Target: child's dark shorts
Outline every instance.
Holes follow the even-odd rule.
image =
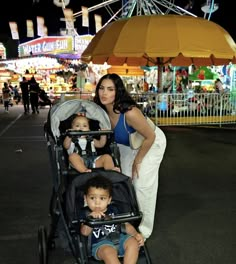
[[[117,249],[117,248],[111,240],[105,239],[93,245],[92,246],[92,255],[96,260],[100,260],[97,255],[97,252],[100,247],[104,245],[109,245],[114,248]],[[131,237],[133,237],[130,235],[121,233],[120,235],[118,251],[118,256],[123,257],[125,252],[124,247],[125,242]]]

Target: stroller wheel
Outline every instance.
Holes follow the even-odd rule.
[[[56,247],[55,241],[51,241],[51,242],[49,246],[51,250],[55,249]]]
[[[39,254],[39,258],[40,264],[48,264],[48,257],[47,240],[47,232],[45,227],[44,226],[40,226],[38,230],[38,244]]]

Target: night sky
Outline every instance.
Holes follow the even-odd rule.
[[[9,38],[11,38],[11,34],[9,26],[9,21],[13,21],[17,22],[21,43],[31,39],[26,39],[26,19],[30,19],[33,20],[35,28],[35,38],[36,36],[36,16],[43,16],[45,19],[45,24],[48,29],[48,35],[59,35],[60,28],[65,28],[65,22],[59,20],[64,16],[61,8],[54,5],[53,0],[8,0],[4,2],[5,10],[2,7],[0,19],[0,42]],[[211,14],[210,20],[222,26],[225,30],[227,30],[236,42],[236,27],[234,23],[235,19],[235,12],[226,0],[218,0],[214,2],[219,4],[219,9],[215,12]],[[95,34],[94,18],[94,14],[102,15],[103,24],[109,20],[111,16],[104,7],[90,13],[90,27],[88,28],[82,27],[82,20],[81,16],[76,19],[75,26],[79,34]],[[67,8],[71,8],[74,13],[81,11],[81,6],[85,6],[90,7],[102,2],[102,0],[71,0]],[[201,9],[202,4],[207,0],[193,0],[193,8],[189,11],[200,17],[205,16]],[[115,13],[121,6],[121,1],[116,3],[111,4],[110,7]],[[175,3],[183,8],[189,0],[176,0]]]

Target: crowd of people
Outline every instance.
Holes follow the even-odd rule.
[[[88,180],[84,187],[84,201],[86,215],[83,216],[83,211],[79,212],[82,219],[87,216],[99,219],[107,216],[119,214],[112,205],[112,184],[109,180],[109,176],[112,171],[120,172],[130,178],[136,194],[139,209],[142,213],[142,219],[138,227],[133,226],[126,221],[125,228],[117,237],[119,247],[115,246],[112,238],[114,230],[120,230],[116,225],[92,227],[82,223],[80,231],[83,236],[90,236],[92,246],[92,255],[95,259],[102,260],[106,263],[120,263],[118,256],[123,256],[123,263],[137,263],[140,248],[144,245],[145,240],[151,236],[154,225],[159,177],[159,170],[165,151],[167,142],[165,135],[161,129],[154,125],[151,127],[136,102],[126,88],[120,76],[116,74],[106,74],[100,78],[96,86],[94,99],[93,101],[105,111],[110,121],[111,127],[106,130],[112,129],[114,133],[114,139],[118,146],[120,154],[120,168],[116,168],[110,155],[105,154],[98,157],[91,155],[80,156],[83,150],[87,149],[87,141],[81,142],[84,140],[83,136],[78,136],[78,143],[70,134],[66,134],[63,143],[64,148],[68,153],[69,164],[80,173],[90,173],[96,168],[103,168],[108,173],[106,179],[101,175],[87,178]],[[90,125],[86,113],[75,113],[69,118],[70,126],[68,130],[83,132],[90,131]],[[139,148],[134,150],[131,146],[129,134],[135,132],[139,133],[143,139]],[[94,139],[92,148],[100,148],[104,146],[106,142],[106,138],[101,135],[100,140]],[[104,228],[108,231],[103,233]]]
[[[143,213],[144,217],[139,229],[145,239],[151,235],[153,228],[158,186],[159,170],[160,165],[163,158],[166,146],[166,138],[162,130],[157,127],[153,130],[146,121],[145,117],[135,101],[126,88],[120,76],[116,74],[106,74],[99,79],[95,91],[94,102],[105,110],[110,120],[112,130],[114,130],[115,140],[119,147],[121,155],[121,171],[126,175],[131,177],[135,188],[140,209]],[[38,99],[41,88],[33,76],[28,82],[24,76],[20,84],[22,100],[24,107],[24,113],[28,114],[31,106],[32,114],[39,113]],[[69,154],[71,165],[80,172],[87,172],[91,170],[80,156],[72,151]],[[96,167],[104,167],[108,169],[120,170],[114,166],[111,158],[105,155],[97,158],[93,162]],[[129,134],[136,131],[142,135],[144,139],[140,148],[135,150],[131,148],[129,140]],[[89,126],[87,120],[81,117],[76,117],[72,123],[72,128],[83,130],[89,130]],[[3,98],[5,110],[9,111],[8,107],[10,92],[9,85],[4,82],[3,94]],[[71,139],[67,137],[64,143],[64,147],[69,150],[71,147]],[[105,140],[100,141],[96,140],[94,144],[97,146],[101,146],[105,144]],[[88,125],[85,127],[85,123]]]
[[[23,75],[22,80],[19,84],[19,87],[16,85],[13,87],[10,82],[4,82],[4,84],[2,90],[2,99],[4,107],[6,113],[9,113],[9,105],[13,106],[13,102],[14,100],[16,104],[20,104],[21,100],[24,107],[24,114],[29,114],[30,112],[30,106],[32,111],[31,113],[34,114],[38,113],[39,115],[39,105],[47,105],[51,106],[51,101],[48,97],[46,93],[43,89],[41,89],[39,84],[34,77],[33,75],[30,80],[27,80]]]
[[[167,143],[166,137],[164,133],[159,127],[151,128],[139,106],[132,96],[127,90],[122,79],[119,75],[114,73],[103,75],[98,82],[95,89],[95,93],[93,101],[107,113],[114,135],[115,141],[119,147],[120,155],[120,168],[115,167],[111,156],[106,154],[95,157],[91,160],[87,160],[81,157],[79,153],[75,151],[75,145],[70,136],[65,137],[63,144],[68,153],[70,165],[80,173],[87,173],[91,172],[93,168],[103,168],[106,170],[114,170],[123,174],[131,178],[136,194],[138,204],[143,216],[137,231],[131,224],[126,223],[126,234],[121,238],[120,247],[118,250],[107,240],[103,240],[103,243],[94,243],[93,248],[93,256],[97,259],[102,260],[107,264],[112,258],[114,263],[119,263],[118,256],[118,252],[123,254],[125,259],[125,263],[136,263],[138,255],[139,247],[143,245],[145,240],[149,238],[153,231],[156,207],[159,178],[159,170],[164,156]],[[112,212],[110,204],[112,199],[110,182],[106,179],[101,178],[97,179],[91,179],[87,184],[84,193],[84,199],[90,211],[89,215],[95,218],[100,218]],[[33,76],[28,82],[24,76],[20,83],[21,97],[24,108],[24,113],[29,114],[31,105],[32,114],[39,113],[39,95],[41,91],[40,87]],[[90,131],[89,121],[86,116],[75,114],[72,120],[70,129],[82,131]],[[8,112],[11,93],[11,89],[8,83],[4,83],[2,91],[2,95],[5,111]],[[130,140],[130,134],[138,132],[143,138],[141,145],[138,149],[133,149]],[[106,144],[106,137],[101,135],[100,140],[94,139],[92,143],[92,147],[101,148]],[[80,231],[83,235],[87,236],[93,233],[93,228],[83,224]],[[220,94],[223,90],[222,83],[218,78],[215,84]],[[82,138],[79,143],[80,148],[85,149],[87,141]],[[101,205],[97,211],[95,204],[96,198]],[[19,100],[16,91],[15,93],[15,99]]]
[[[115,167],[113,162],[111,156],[105,154],[95,158],[92,162],[93,166],[90,168],[86,161],[75,151],[70,137],[65,137],[64,146],[66,150],[73,149],[68,153],[70,164],[80,172],[88,173],[95,167],[101,167],[108,170],[114,170],[130,177],[136,193],[138,204],[143,215],[138,231],[128,223],[126,225],[127,234],[122,238],[121,249],[127,261],[123,263],[136,263],[139,249],[151,235],[153,230],[156,207],[159,176],[159,170],[165,151],[167,142],[165,135],[159,127],[151,128],[144,115],[131,95],[127,90],[120,76],[116,74],[106,74],[100,78],[96,86],[94,99],[94,103],[100,106],[106,112],[111,124],[111,128],[114,132],[114,136],[120,152],[120,168]],[[24,107],[24,113],[28,115],[31,105],[32,114],[39,113],[38,106],[38,99],[41,88],[33,76],[29,82],[24,77],[20,84],[21,94]],[[85,199],[91,210],[91,216],[95,218],[99,218],[107,213],[110,202],[112,198],[110,192],[103,188],[102,200],[104,207],[101,212],[93,212],[94,195],[99,195],[101,190],[92,185],[88,187],[85,193]],[[105,246],[100,244],[94,246],[94,257],[98,259],[103,259],[105,263],[110,263],[107,259],[108,254],[117,264],[118,251],[110,244],[106,242]],[[71,129],[86,131],[90,130],[87,118],[77,115],[73,120],[71,124]],[[132,149],[129,139],[129,134],[135,132],[139,133],[143,138],[141,145],[138,149]],[[9,85],[5,82],[3,90],[3,94],[4,106],[8,111]],[[94,147],[102,147],[106,143],[106,139],[102,135],[100,140],[94,140]],[[85,235],[89,235],[92,230],[86,226],[82,226],[81,232]]]

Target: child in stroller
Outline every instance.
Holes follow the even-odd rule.
[[[82,223],[81,228],[81,235],[88,236],[92,234],[92,240],[91,244],[92,248],[92,255],[95,259],[102,260],[106,263],[120,263],[118,255],[124,257],[124,264],[136,264],[138,257],[139,247],[144,245],[144,239],[142,235],[136,231],[136,229],[130,223],[126,222],[121,228],[121,224],[102,225],[93,228],[87,225]],[[112,182],[108,178],[98,175],[88,180],[85,185],[84,194],[84,198],[87,205],[84,210],[81,210],[81,218],[86,219],[87,217],[98,218],[108,218],[112,215],[118,214],[117,208],[111,204],[112,198]]]
[[[80,156],[80,153],[86,153],[86,150],[91,150],[91,154],[96,153],[95,148],[101,148],[105,146],[107,140],[106,135],[101,135],[99,139],[94,138],[94,139],[86,137],[86,134],[79,136],[73,139],[73,137],[67,135],[64,140],[63,145],[67,151],[69,156],[69,161],[73,168],[75,168],[79,173],[87,172],[91,172],[91,168],[103,168],[107,170],[113,170],[120,171],[119,167],[115,167],[112,157],[108,154],[104,154],[99,156],[95,155],[87,156],[89,155]],[[73,114],[72,119],[71,130],[79,131],[83,132],[90,131],[89,122],[88,118],[84,114]],[[86,145],[89,144],[89,146]]]

